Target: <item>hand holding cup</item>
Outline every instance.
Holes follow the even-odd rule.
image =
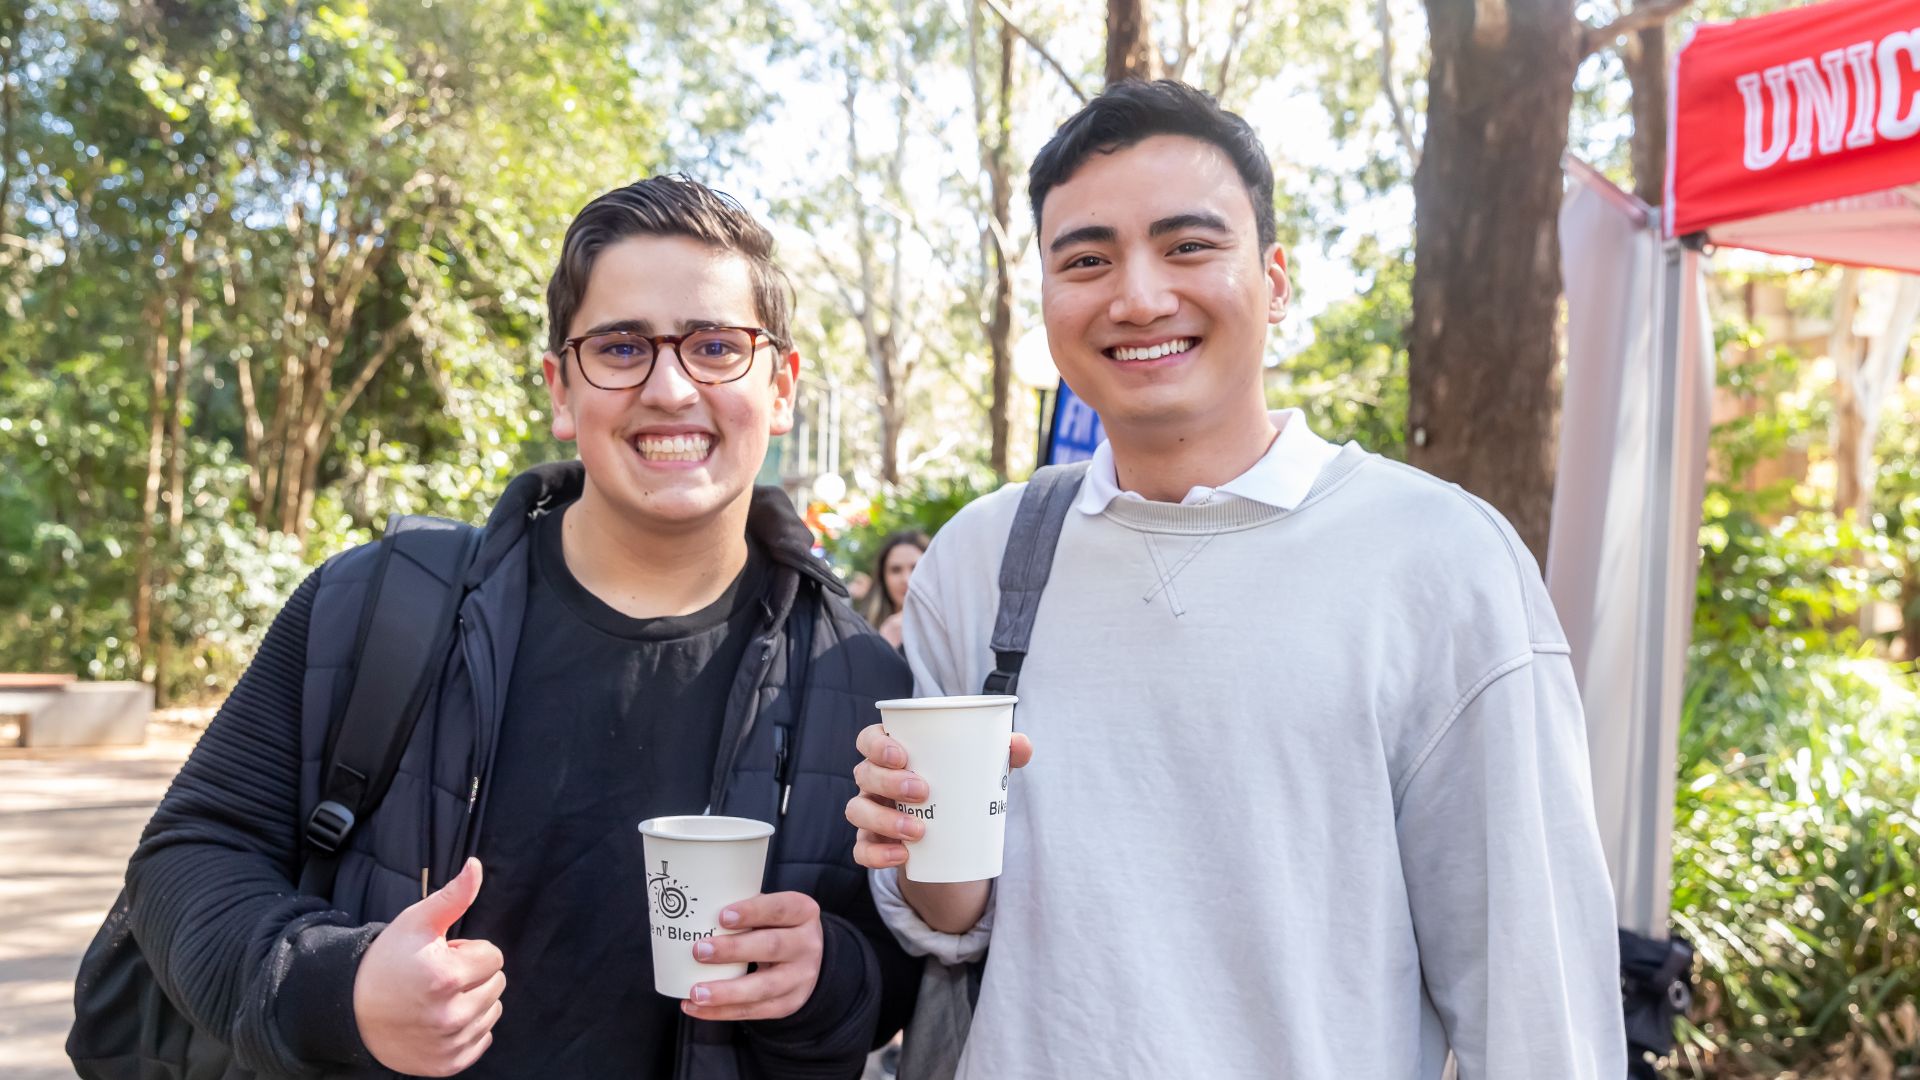
[[[818,981],[823,953],[823,933],[818,902],[802,892],[763,894],[730,905],[720,913],[720,924],[734,933],[699,941],[693,947],[694,959],[704,964],[754,964],[754,970],[747,975],[694,984],[682,1010],[695,1019],[733,1021],[783,1018],[797,1011],[810,997]]]
[[[878,722],[865,728],[858,737],[857,747],[864,759],[855,766],[854,778],[861,792],[846,807],[846,817],[856,828],[855,861],[871,869],[905,866],[909,857],[905,841],[920,841],[927,833],[927,822],[919,815],[901,807],[925,807],[932,795],[927,779],[909,768],[908,750]],[[1032,745],[1026,734],[1012,733],[1006,761],[1013,768],[1022,768],[1032,759]]]

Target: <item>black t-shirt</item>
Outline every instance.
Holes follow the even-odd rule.
[[[740,665],[769,576],[766,555],[750,541],[747,566],[723,595],[707,608],[684,617],[628,618],[587,591],[567,568],[561,549],[561,511],[534,521],[528,605],[505,708],[478,850],[486,874],[481,891],[460,929],[462,936],[490,940],[502,950],[508,982],[494,1044],[466,1075],[484,1077],[669,1077],[674,1063],[679,1004],[653,990],[643,853],[638,823],[652,816],[701,813],[706,804],[730,688]]]

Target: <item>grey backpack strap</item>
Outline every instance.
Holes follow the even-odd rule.
[[[1019,675],[1030,642],[1037,609],[1048,580],[1061,531],[1090,463],[1083,461],[1070,464],[1047,466],[1035,471],[1024,490],[1003,555],[999,577],[1000,601],[991,641],[997,667],[985,680],[984,694],[1015,694]]]
[[[980,963],[948,965],[929,955],[925,962],[913,1013],[903,1035],[895,1080],[953,1080],[970,1030],[982,974]]]

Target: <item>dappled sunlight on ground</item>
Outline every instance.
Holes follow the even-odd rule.
[[[75,1075],[62,1050],[72,1014],[73,979],[80,959],[120,888],[125,864],[147,819],[192,745],[196,731],[176,724],[155,724],[145,746],[92,749],[29,750],[0,747],[0,1075],[13,1080],[54,1080]]]

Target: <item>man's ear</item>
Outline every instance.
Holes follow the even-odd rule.
[[[575,439],[577,432],[574,416],[569,406],[569,400],[572,390],[565,367],[565,360],[549,351],[542,355],[542,370],[549,397],[551,417],[551,431],[556,440],[569,443]]]
[[[797,350],[791,350],[776,358],[773,381],[775,396],[770,418],[769,434],[775,436],[787,434],[794,427],[794,407],[800,368],[800,356]]]
[[[1284,320],[1291,300],[1291,286],[1284,249],[1277,242],[1271,248],[1263,268],[1269,279],[1272,290],[1268,315],[1269,323],[1276,325]]]

